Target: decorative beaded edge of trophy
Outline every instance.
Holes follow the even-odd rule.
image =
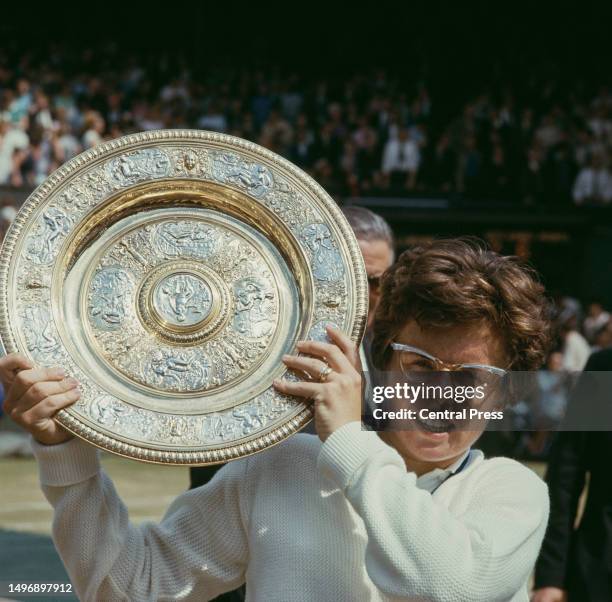
[[[269,432],[244,443],[209,450],[193,451],[177,451],[173,450],[163,451],[140,446],[135,446],[103,434],[93,429],[82,422],[65,410],[60,410],[56,418],[64,427],[72,433],[85,439],[97,447],[121,456],[156,464],[189,465],[207,465],[223,463],[259,452],[283,441],[306,425],[314,416],[314,409],[309,405],[293,418]]]

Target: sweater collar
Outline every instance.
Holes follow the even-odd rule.
[[[454,475],[463,466],[462,470],[466,468],[481,452],[469,448],[452,464],[445,468],[436,468],[429,472],[422,475],[417,478],[416,484],[419,488],[433,493],[444,481]],[[464,466],[464,461],[466,461]]]

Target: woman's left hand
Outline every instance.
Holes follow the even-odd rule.
[[[284,355],[283,360],[287,367],[307,374],[313,380],[297,382],[285,380],[275,380],[274,385],[277,390],[285,394],[312,399],[315,407],[315,425],[319,437],[323,442],[336,430],[349,422],[361,420],[362,386],[361,366],[357,347],[342,331],[329,325],[326,330],[333,344],[314,341],[302,341],[297,344],[298,351],[309,356]]]

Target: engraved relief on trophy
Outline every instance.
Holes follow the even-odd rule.
[[[335,245],[332,235],[328,226],[322,223],[313,223],[302,229],[301,238],[311,253],[312,257],[312,269],[314,277],[318,280],[325,281],[335,281],[341,278],[344,274],[344,266],[340,255]]]
[[[215,228],[200,222],[181,220],[180,221],[164,222],[158,226],[153,237],[153,246],[160,256],[168,258],[186,257],[203,259],[209,257],[217,251],[219,246],[219,232]]]
[[[212,293],[210,287],[197,275],[180,273],[167,276],[158,282],[153,291],[153,304],[159,315],[167,322],[176,326],[190,326],[199,323],[209,315],[212,307]]]
[[[153,350],[145,360],[141,372],[143,381],[164,390],[187,391],[200,390],[206,388],[210,379],[210,361],[204,356],[188,350],[166,348]]]
[[[158,148],[149,148],[123,154],[110,161],[107,166],[107,172],[116,185],[121,186],[125,186],[133,184],[146,179],[164,177],[170,174],[171,165],[170,160],[166,153]]]
[[[261,279],[249,277],[235,282],[234,289],[236,304],[235,315],[233,323],[234,329],[241,334],[250,338],[262,338],[271,334],[275,323],[276,309],[274,292],[268,283]]]
[[[25,339],[27,347],[32,356],[39,361],[48,362],[57,358],[60,352],[60,343],[48,310],[45,306],[37,305],[26,305],[23,309],[20,317],[22,321]]]
[[[55,207],[51,207],[42,213],[28,240],[26,251],[26,257],[35,264],[48,264],[53,260],[63,240],[70,230],[73,221],[61,210]]]
[[[99,270],[92,280],[90,287],[89,302],[88,310],[90,322],[95,328],[103,330],[116,330],[121,328],[132,301],[134,285],[132,278],[128,272],[118,267],[112,267]]]
[[[251,163],[246,161],[233,153],[220,153],[215,156],[213,163],[213,175],[218,181],[231,184],[245,190],[254,197],[260,198],[264,196],[272,189],[273,183],[273,179],[271,171],[265,166],[257,163]]]

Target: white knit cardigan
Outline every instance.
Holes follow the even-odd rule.
[[[479,452],[461,472],[446,480],[433,494],[419,488],[415,474],[407,472],[400,454],[355,421],[334,432],[323,445],[317,437],[299,434],[266,451],[226,465],[209,484],[178,496],[159,524],[132,525],[110,479],[100,468],[97,449],[76,439],[56,446],[33,445],[38,459],[43,490],[55,510],[53,538],[80,599],[91,602],[208,600],[245,582],[249,602],[354,602],[384,600],[421,600],[483,602],[528,600],[526,584],[543,539],[549,511],[546,485],[529,469],[508,458],[484,459]]]

